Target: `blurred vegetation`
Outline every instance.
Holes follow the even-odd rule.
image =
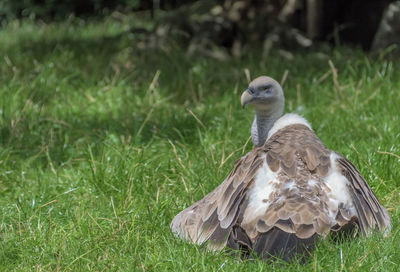
[[[0,2],[0,17],[8,20],[18,18],[31,17],[29,18],[52,19],[63,19],[72,14],[79,16],[87,16],[92,15],[100,16],[108,13],[112,10],[119,9],[133,10],[139,8],[151,8],[152,2],[150,1],[136,0],[115,0],[111,1],[103,0],[87,0],[83,1],[79,0],[4,0]]]
[[[78,0],[6,0],[0,2],[0,14],[3,24],[13,19],[34,18],[47,22],[65,19],[71,15],[83,18],[92,17],[101,18],[114,12],[119,12],[136,17],[138,12],[150,14],[155,27],[151,29],[152,41],[148,46],[162,46],[166,36],[173,40],[190,54],[200,53],[217,58],[224,58],[228,55],[240,56],[243,51],[256,47],[264,49],[266,55],[274,45],[289,50],[310,47],[314,42],[325,41],[338,45],[342,42],[351,43],[369,50],[384,10],[394,0],[355,0],[351,1],[343,0],[330,1],[326,0],[205,0],[198,1],[192,0],[117,0],[113,1],[99,0],[82,1]],[[133,24],[132,32],[139,30]]]

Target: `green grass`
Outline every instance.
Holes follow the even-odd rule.
[[[252,52],[240,59],[233,59],[222,62],[197,56],[188,60],[179,49],[168,51],[143,48],[136,35],[119,35],[133,24],[128,17],[111,17],[100,22],[72,19],[63,23],[46,24],[27,21],[13,22],[0,29],[0,225],[0,271],[69,271],[92,270],[149,271],[296,271],[397,271],[400,264],[399,223],[400,207],[400,122],[400,64],[380,58],[371,58],[356,49],[340,48],[332,51],[295,53],[293,60],[287,60],[276,52],[263,59],[260,52]],[[213,253],[176,239],[168,228],[174,215],[216,187],[229,173],[235,160],[250,150],[249,137],[253,111],[240,109],[240,94],[246,87],[245,68],[254,76],[267,74],[280,80],[287,69],[288,75],[284,87],[287,100],[286,111],[300,113],[311,122],[315,131],[328,147],[342,153],[355,163],[392,216],[394,230],[386,239],[378,235],[337,244],[328,240],[319,244],[314,256],[304,265],[298,262],[289,265],[280,263],[269,264],[259,261],[243,261],[224,253]],[[337,83],[332,75],[329,59],[338,71]]]

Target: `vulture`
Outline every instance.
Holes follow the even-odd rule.
[[[253,105],[256,113],[251,129],[251,135],[255,148],[239,159],[226,179],[217,187],[202,199],[185,209],[175,216],[170,226],[174,234],[186,240],[201,245],[205,244],[209,250],[220,250],[226,248],[236,250],[244,257],[255,254],[263,259],[278,258],[288,261],[299,255],[304,257],[310,254],[318,239],[341,233],[361,233],[367,236],[377,229],[387,235],[391,228],[391,222],[388,212],[380,203],[362,175],[352,163],[342,155],[328,149],[316,135],[308,121],[299,115],[290,113],[282,116],[284,108],[284,96],[282,88],[278,82],[268,76],[262,76],[253,80],[241,96],[241,103],[243,108],[248,104]]]

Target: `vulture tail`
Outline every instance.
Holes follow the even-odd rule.
[[[314,249],[315,243],[319,236],[315,234],[309,238],[305,239],[298,238],[294,233],[289,233],[282,230],[276,227],[275,227],[267,232],[260,235],[254,245],[253,250],[257,252],[258,256],[264,259],[276,258],[281,259],[285,261],[290,262],[292,258],[297,256],[302,257],[303,262],[305,261],[305,257],[309,256],[312,250]]]

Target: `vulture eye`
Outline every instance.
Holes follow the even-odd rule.
[[[263,87],[264,91],[266,91],[268,93],[272,91],[272,86],[270,85],[266,85],[268,86]]]

